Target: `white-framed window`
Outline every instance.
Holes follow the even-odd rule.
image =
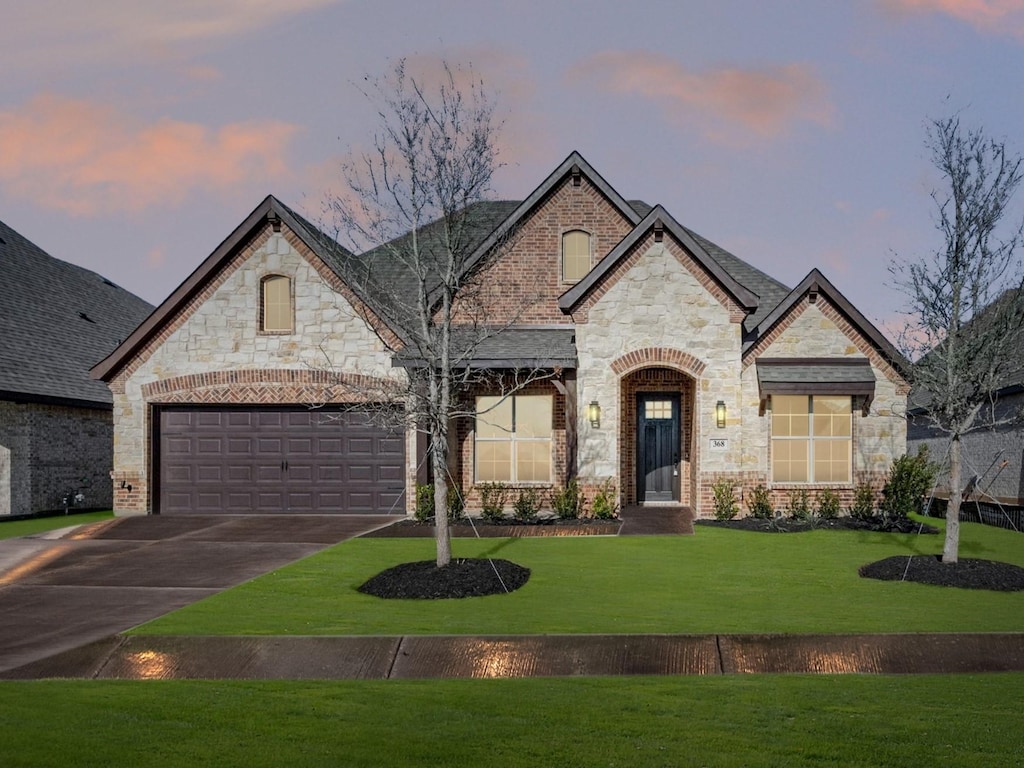
[[[800,395],[772,395],[771,404],[772,482],[784,483],[850,484],[852,476],[852,398],[848,396]]]
[[[476,398],[475,447],[475,482],[546,483],[551,482],[553,396],[548,395],[515,395],[507,397],[481,396]]]
[[[591,269],[591,237],[587,232],[580,230],[574,230],[563,233],[562,238],[562,279],[566,282],[576,282],[583,278]]]
[[[266,276],[261,282],[260,301],[260,330],[264,332],[277,333],[293,331],[293,315],[291,281],[288,277],[277,275]]]

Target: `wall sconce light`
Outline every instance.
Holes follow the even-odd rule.
[[[601,408],[598,402],[595,400],[590,402],[587,413],[589,421],[592,427],[599,428],[600,426]]]
[[[726,403],[722,400],[718,400],[715,409],[717,428],[724,428],[726,425]]]

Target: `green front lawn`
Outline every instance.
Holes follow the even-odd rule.
[[[455,540],[454,551],[460,557],[492,556],[509,559],[533,569],[529,584],[513,594],[465,600],[423,601],[386,601],[355,592],[357,585],[394,563],[433,558],[433,541],[421,539],[359,539],[350,541],[145,625],[136,631],[151,634],[243,634],[262,635],[359,634],[704,633],[815,633],[949,631],[1024,631],[1024,593],[999,593],[860,579],[857,566],[890,556],[941,552],[942,536],[833,531],[783,534],[765,534],[701,527],[693,537],[604,537]],[[1024,566],[1024,535],[975,524],[963,525],[961,556],[1001,560]]]
[[[1019,723],[1024,674],[968,676],[768,676],[310,682],[169,682],[49,681],[0,683],[0,764],[8,767],[65,765],[88,766],[357,766],[441,765],[464,766],[777,766],[1018,766],[1024,764],[1024,732]]]
[[[94,512],[19,520],[4,520],[0,517],[0,539],[6,539],[31,535],[67,527],[91,523],[113,518],[113,511],[99,511]]]

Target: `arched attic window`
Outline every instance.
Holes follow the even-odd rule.
[[[581,230],[566,231],[562,236],[562,278],[564,282],[576,282],[583,278],[591,269],[591,238],[589,233]]]
[[[293,315],[291,281],[288,277],[277,275],[270,275],[263,278],[261,282],[260,313],[260,328],[261,332],[276,333],[292,332],[293,328]]]

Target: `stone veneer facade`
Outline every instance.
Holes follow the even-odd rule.
[[[879,490],[894,458],[904,453],[906,441],[905,409],[907,386],[901,377],[825,298],[806,299],[790,312],[757,348],[742,357],[742,312],[674,242],[656,243],[651,239],[643,240],[577,313],[578,403],[599,402],[602,411],[600,428],[591,427],[583,407],[578,418],[580,482],[593,488],[610,479],[621,488],[623,504],[636,504],[636,391],[678,392],[681,399],[681,503],[692,506],[697,517],[713,514],[712,484],[723,477],[735,481],[743,499],[759,483],[771,489],[776,508],[784,508],[790,490],[803,487],[813,493],[830,485],[789,486],[772,483],[770,469],[770,411],[763,410],[754,363],[758,357],[867,358],[876,377],[875,392],[867,412],[854,408],[853,483],[834,487],[845,505],[851,504],[856,485],[866,482]],[[714,405],[719,399],[727,405],[726,427],[717,428]],[[726,439],[726,449],[710,450],[711,439]]]
[[[112,382],[116,430],[114,436],[114,511],[122,515],[151,512],[152,405],[160,403],[218,403],[271,405],[361,402],[392,391],[402,372],[391,367],[391,356],[371,328],[351,294],[287,228],[275,233],[269,224],[143,349],[139,352]],[[294,333],[261,332],[259,314],[261,280],[270,274],[290,277],[294,312]],[[407,455],[415,455],[415,435],[409,435]]]
[[[610,479],[623,489],[623,503],[635,504],[635,439],[635,407],[629,407],[636,391],[659,391],[658,379],[646,380],[636,374],[650,368],[673,373],[660,374],[665,391],[680,392],[683,424],[681,479],[682,503],[698,506],[705,474],[726,471],[740,462],[740,421],[733,410],[726,430],[715,429],[713,405],[720,398],[733,405],[739,401],[742,311],[727,297],[675,242],[656,243],[651,238],[643,239],[594,293],[594,297],[573,315],[577,318],[578,394],[579,403],[599,402],[601,409],[601,427],[592,427],[583,408],[579,420],[579,475],[583,484],[596,487]],[[728,451],[709,453],[703,445],[711,434],[731,438]]]
[[[768,484],[781,508],[790,489],[770,484],[770,418],[760,399],[755,364],[758,357],[861,357],[870,360],[877,382],[868,413],[854,413],[854,482],[838,491],[847,505],[858,482],[880,486],[892,460],[906,449],[904,416],[907,388],[900,376],[822,294],[797,304],[754,349],[743,352],[743,309],[670,234],[642,236],[566,315],[557,301],[571,286],[561,278],[561,236],[578,228],[591,234],[593,265],[622,241],[634,226],[585,175],[577,183],[568,175],[545,194],[482,276],[490,321],[539,326],[575,325],[578,366],[575,371],[550,371],[550,378],[530,385],[532,391],[553,393],[552,487],[578,475],[588,500],[607,482],[618,487],[623,504],[636,504],[636,395],[640,392],[670,392],[680,397],[680,499],[702,517],[712,515],[712,484],[721,477],[736,481],[744,494],[759,483]],[[151,405],[163,403],[234,403],[281,404],[360,401],[386,395],[403,373],[391,367],[391,354],[371,329],[376,320],[286,226],[279,233],[268,223],[111,381],[115,413],[115,509],[121,513],[150,511]],[[260,333],[258,316],[260,281],[266,275],[286,275],[294,281],[295,333]],[[451,430],[452,468],[473,508],[479,504],[475,490],[473,421],[466,417]],[[407,510],[414,510],[418,460],[416,434],[410,430],[407,445]],[[595,401],[602,407],[600,427],[590,426],[586,404]],[[715,404],[721,399],[728,409],[725,428],[716,426]],[[710,450],[711,439],[726,440],[726,447]]]

